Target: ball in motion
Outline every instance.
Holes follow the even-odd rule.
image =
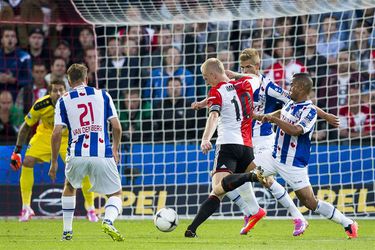
[[[178,220],[178,215],[174,209],[170,208],[162,208],[155,214],[154,219],[154,223],[157,229],[158,228],[160,231],[165,232],[170,232],[174,230],[177,226],[179,221]]]

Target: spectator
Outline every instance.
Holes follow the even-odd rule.
[[[19,127],[22,123],[23,115],[22,111],[17,109],[13,104],[13,100],[12,95],[9,91],[3,90],[0,94],[0,135],[2,139],[0,143],[12,143],[16,138],[17,132],[18,134]]]
[[[14,20],[14,13],[12,8],[8,3],[3,0],[0,0],[0,20],[5,21],[10,21]]]
[[[210,42],[216,42],[218,50],[226,50],[230,49],[230,42],[231,32],[233,24],[232,21],[233,17],[232,13],[229,9],[225,7],[224,2],[227,1],[219,0],[213,0],[212,6],[213,6],[209,16],[213,17],[219,21],[209,23],[209,29],[214,32],[214,36],[212,36]]]
[[[31,57],[32,63],[44,63],[47,65],[51,64],[50,63],[50,54],[48,49],[44,49],[44,46],[43,48],[45,38],[44,37],[44,32],[39,28],[34,28],[29,34],[29,49],[28,51]]]
[[[124,91],[124,97],[122,107],[120,113],[120,120],[123,131],[123,142],[143,142],[151,140],[151,104],[146,101],[142,101],[140,94],[140,90],[137,88],[135,89],[128,89]]]
[[[262,39],[261,40],[260,32],[254,32],[250,42],[250,45],[247,47],[245,47],[242,49],[250,48],[248,47],[256,49],[260,54],[261,52],[261,69],[264,70],[272,66],[276,61],[272,56],[266,53],[265,54],[264,43]]]
[[[2,47],[0,50],[0,90],[8,90],[12,93],[13,101],[16,97],[17,93],[19,89],[23,87],[31,84],[31,62],[30,55],[26,51],[19,49],[16,45],[18,40],[16,34],[15,30],[7,27],[3,27],[1,35],[1,43]]]
[[[54,51],[54,57],[59,57],[65,60],[66,68],[70,68],[68,67],[73,63],[71,59],[71,51],[69,43],[65,40],[60,40],[57,45],[57,46]]]
[[[368,105],[360,103],[360,92],[359,88],[355,87],[351,87],[349,93],[349,98],[348,105],[341,107],[339,111],[340,125],[340,138],[357,139],[368,139],[368,136],[370,136],[374,130],[374,114],[372,114]],[[351,142],[359,142],[359,140],[355,140]]]
[[[132,25],[134,26],[129,26],[124,29],[120,29],[120,35],[126,35],[125,39],[129,40],[133,40],[139,47],[140,56],[142,56],[146,55],[150,53],[151,46],[151,42],[153,38],[155,31],[152,29],[137,25]],[[126,34],[124,34],[125,32],[126,30]]]
[[[67,77],[65,73],[66,73],[66,63],[64,59],[60,57],[57,57],[52,60],[51,69],[51,73],[50,73],[45,76],[45,80],[49,85],[52,80],[60,80],[64,81],[66,85],[66,89],[68,90],[70,89]]]
[[[179,1],[171,0],[163,0],[161,5],[159,9],[159,11],[162,17],[166,20],[171,20],[177,15],[182,13],[182,9],[180,4]]]
[[[317,30],[311,26],[307,28],[305,42],[306,40],[304,63],[307,68],[307,70],[311,76],[313,80],[315,89],[318,86],[324,86],[328,71],[328,67],[327,62],[325,57],[321,55],[316,51],[317,41]]]
[[[218,52],[218,57],[217,57],[224,65],[225,70],[237,71],[236,68],[236,61],[233,52],[227,50],[223,50]]]
[[[100,70],[98,75],[99,79],[99,86],[106,86],[107,90],[114,100],[114,101],[118,101],[120,99],[120,95],[123,90],[129,88],[140,88],[140,72],[139,57],[129,57],[125,56],[124,51],[120,48],[119,39],[114,37],[110,37],[108,41],[107,55],[108,59],[102,62],[101,67],[106,69],[106,71]]]
[[[22,88],[19,92],[16,99],[16,106],[23,111],[25,115],[28,113],[35,101],[44,96],[47,92],[47,82],[45,81],[45,77],[47,74],[47,70],[46,65],[40,62],[33,63],[32,71],[33,83],[32,85],[28,85]]]
[[[186,140],[195,138],[195,112],[190,108],[192,101],[182,96],[183,90],[182,80],[178,77],[174,78],[169,78],[167,81],[167,97],[164,99],[154,107],[155,113],[155,120],[157,121],[156,134],[156,141],[173,142]]]
[[[80,30],[78,40],[79,40],[79,44],[74,52],[74,57],[76,62],[83,62],[84,60],[84,54],[86,50],[86,49],[95,47],[95,41],[94,34],[92,29],[88,27],[85,27]]]
[[[88,86],[95,87],[97,87],[97,81],[96,78],[98,65],[100,64],[99,59],[99,51],[97,50],[93,47],[89,47],[85,49],[84,54],[84,61],[88,69]],[[103,88],[106,86],[98,86],[99,88]]]
[[[368,73],[370,61],[371,59],[371,47],[370,47],[368,42],[370,39],[371,31],[372,33],[372,28],[365,23],[364,24],[360,23],[358,23],[352,32],[353,32],[353,36],[354,38],[350,48],[350,51],[353,53],[359,67],[359,72],[364,73]]]
[[[167,85],[169,77],[179,77],[182,79],[183,87],[182,86],[183,92],[182,96],[187,97],[194,97],[196,93],[195,92],[194,79],[190,71],[185,68],[184,66],[180,65],[181,61],[181,56],[180,51],[176,48],[172,47],[168,49],[164,55],[164,67],[153,70],[152,73],[151,79],[149,79],[143,92],[144,98],[153,98],[153,101],[159,101],[167,96]]]
[[[335,64],[337,55],[340,50],[346,47],[346,43],[340,38],[340,32],[337,28],[337,20],[335,16],[327,16],[324,17],[318,41],[317,52],[326,57],[329,64]]]
[[[276,40],[275,45],[275,53],[277,57],[277,62],[275,63],[269,68],[264,71],[268,78],[283,88],[288,89],[290,88],[290,84],[293,76],[293,74],[297,73],[306,72],[306,67],[301,63],[293,58],[294,52],[290,40],[281,38]]]

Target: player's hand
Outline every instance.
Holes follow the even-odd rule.
[[[12,169],[12,170],[16,171],[20,169],[22,164],[22,157],[20,153],[22,148],[21,146],[16,146],[11,156],[10,166]]]
[[[202,102],[194,102],[191,104],[191,108],[194,110],[199,110],[203,108],[204,108],[204,103]]]
[[[263,117],[265,116],[260,114],[255,114],[254,112],[253,116],[253,120],[262,121]]]
[[[228,78],[233,79],[234,79],[237,74],[237,73],[230,70],[225,70],[225,74],[226,74]]]
[[[117,165],[119,162],[119,154],[117,149],[112,148],[112,151],[113,157]]]
[[[338,116],[328,113],[325,118],[326,121],[331,125],[335,127],[339,127],[340,125],[340,120]]]
[[[272,115],[268,115],[267,113],[267,115],[263,115],[262,122],[263,123],[272,122],[273,115],[272,117]]]
[[[50,169],[49,170],[48,174],[53,182],[55,181],[56,177],[56,176],[58,165],[57,161],[51,161]]]
[[[212,148],[212,145],[210,141],[208,140],[202,140],[201,145],[201,152],[202,150],[203,154],[207,154]]]

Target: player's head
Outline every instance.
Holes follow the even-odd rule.
[[[58,99],[66,92],[66,86],[64,81],[62,80],[52,80],[49,86],[48,87],[48,91],[52,100],[53,104],[55,104]]]
[[[81,83],[87,84],[87,74],[88,70],[86,66],[82,64],[79,64],[75,63],[70,66],[67,72],[68,76],[69,83],[71,87],[74,87],[83,84]]]
[[[242,51],[239,57],[240,61],[240,64],[241,72],[247,74],[256,74],[256,76],[259,72],[260,66],[260,58],[259,54],[257,50],[253,48],[247,48]]]
[[[203,77],[206,82],[207,85],[215,86],[220,82],[225,80],[227,80],[222,77],[225,77],[225,72],[223,63],[218,59],[216,58],[208,58],[201,66],[201,70]]]
[[[293,75],[292,84],[291,82],[290,96],[292,100],[297,101],[302,101],[302,99],[307,99],[311,91],[313,86],[313,82],[311,76],[307,73],[297,73]]]

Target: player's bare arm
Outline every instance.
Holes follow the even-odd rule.
[[[121,125],[119,120],[118,117],[113,117],[115,118],[110,119],[110,121],[112,128],[112,137],[113,135],[112,141],[113,139],[112,146],[112,151],[115,162],[118,163],[119,161],[119,146],[121,141],[121,137],[122,131]]]
[[[57,162],[61,144],[62,136],[62,131],[64,127],[63,125],[55,125],[52,135],[51,142],[51,148],[52,152],[51,163],[48,175],[50,176],[50,178],[54,181],[56,177],[56,174],[58,166],[58,162]]]
[[[13,170],[16,171],[20,169],[22,164],[22,159],[20,154],[22,149],[22,145],[24,145],[25,144],[29,134],[31,130],[31,126],[30,128],[26,123],[27,122],[23,122],[23,124],[21,125],[19,133],[18,133],[16,145],[11,157],[11,160],[10,165]]]
[[[212,149],[212,145],[210,141],[217,127],[218,123],[219,113],[215,111],[211,111],[207,120],[205,130],[202,137],[201,148],[202,152],[205,154],[206,154]]]
[[[23,123],[20,128],[19,133],[17,137],[17,141],[16,144],[17,146],[21,146],[25,144],[28,137],[30,133],[31,129],[32,128],[25,123],[27,122],[23,122]]]
[[[298,136],[303,133],[303,129],[302,127],[298,125],[294,125],[280,119],[279,117],[268,114],[264,116],[262,122],[267,122],[274,123],[282,130],[286,133],[292,136]]]
[[[331,125],[335,127],[339,127],[340,126],[340,122],[339,117],[330,113],[325,112],[325,111],[318,107],[314,105],[315,109],[316,107],[318,117],[319,117],[325,120]]]
[[[194,102],[191,104],[191,108],[194,110],[199,110],[206,107],[207,105],[207,98],[203,99],[203,100],[198,102]]]

